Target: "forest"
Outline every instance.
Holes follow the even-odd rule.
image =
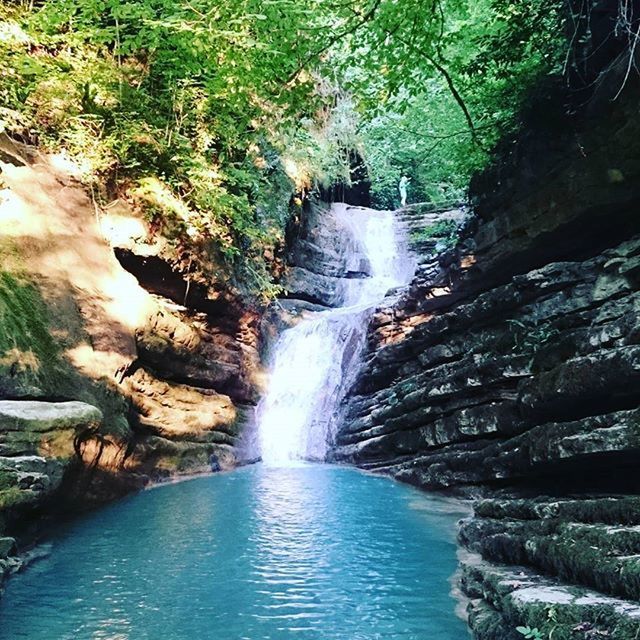
[[[640,90],[640,0],[0,0],[0,640],[239,640],[462,640],[627,640],[640,639]]]
[[[471,175],[486,166],[499,143],[518,135],[523,107],[532,97],[563,85],[576,67],[576,38],[588,45],[587,13],[553,0],[343,0],[242,0],[177,2],[170,0],[24,0],[1,3],[0,55],[5,63],[0,78],[0,128],[47,151],[63,151],[82,165],[82,178],[102,206],[121,196],[180,252],[188,250],[193,272],[215,262],[244,292],[269,298],[279,292],[273,278],[287,223],[304,198],[320,189],[352,182],[354,161],[365,165],[375,207],[393,208],[398,204],[397,183],[403,173],[411,178],[410,201],[440,204],[464,200]]]

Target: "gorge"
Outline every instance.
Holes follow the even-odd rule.
[[[0,4],[0,202],[0,639],[188,640],[205,637],[227,638],[561,640],[640,639],[640,346],[640,73],[640,8],[625,0],[361,0],[332,3],[88,0]],[[408,186],[409,205],[399,207],[399,179]]]

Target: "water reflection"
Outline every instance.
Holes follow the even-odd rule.
[[[9,583],[5,597],[0,602],[0,640],[237,640],[243,638],[251,640],[460,640],[465,634],[465,626],[455,615],[448,582],[456,567],[455,546],[450,536],[456,515],[407,487],[346,469],[310,465],[291,468],[253,468],[149,491],[86,517],[59,534],[50,557]]]
[[[331,562],[327,552],[332,543],[326,537],[326,528],[318,525],[330,519],[331,493],[328,489],[329,477],[325,474],[313,474],[310,467],[278,469],[265,468],[253,487],[256,504],[254,534],[251,538],[254,576],[255,583],[263,585],[259,592],[265,597],[259,604],[257,614],[259,620],[278,622],[278,628],[289,626],[298,633],[311,630],[322,623],[322,602],[328,575],[326,567]]]

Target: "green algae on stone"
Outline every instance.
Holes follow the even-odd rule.
[[[532,499],[487,499],[477,502],[474,506],[474,510],[477,516],[491,518],[506,518],[528,520],[556,518],[568,521],[588,523],[599,523],[617,525],[640,525],[640,497],[634,496],[572,498],[564,498],[560,499],[542,496]]]
[[[474,556],[469,556],[463,563],[462,585],[465,592],[472,598],[470,624],[479,640],[504,640],[521,637],[513,634],[519,625],[538,629],[544,638],[552,638],[556,640],[582,640],[590,637],[586,632],[592,632],[592,638],[605,637],[615,640],[630,640],[640,637],[640,606],[635,602],[613,598],[580,587],[563,585],[520,566],[498,566],[487,563]],[[478,609],[477,597],[485,600]]]

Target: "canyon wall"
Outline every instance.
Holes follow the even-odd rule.
[[[281,331],[297,322],[306,311],[317,311],[341,304],[356,279],[367,277],[370,268],[361,247],[326,203],[308,204],[289,228],[289,247],[282,275],[287,297],[266,308],[241,296],[212,263],[208,280],[191,268],[190,252],[153,233],[148,222],[121,199],[101,208],[80,181],[76,166],[65,155],[52,156],[0,135],[0,555],[0,578],[22,566],[25,548],[42,532],[49,520],[111,500],[155,481],[210,471],[213,465],[225,469],[256,460],[255,406],[263,389],[263,361]]]
[[[477,638],[503,640],[522,638],[517,626],[538,630],[540,638],[635,638],[640,631],[640,533],[638,526],[640,443],[640,158],[637,78],[629,80],[620,98],[613,99],[625,76],[620,63],[599,81],[589,103],[577,115],[528,125],[515,146],[472,184],[471,211],[409,207],[399,213],[421,262],[412,285],[378,311],[371,326],[365,363],[345,406],[345,420],[332,454],[333,459],[390,475],[423,488],[479,498],[474,519],[461,525],[460,540],[465,549],[462,586],[471,599],[470,622]],[[453,246],[456,230],[461,239]]]
[[[259,312],[244,303],[222,279],[208,284],[190,276],[187,258],[149,231],[143,219],[123,202],[117,201],[102,210],[76,177],[76,167],[64,156],[48,156],[3,136],[0,142],[0,429],[0,576],[17,567],[15,536],[24,543],[40,530],[47,517],[69,510],[83,509],[166,477],[209,471],[213,462],[226,469],[243,460],[241,433],[253,418],[253,409],[260,391]]]

